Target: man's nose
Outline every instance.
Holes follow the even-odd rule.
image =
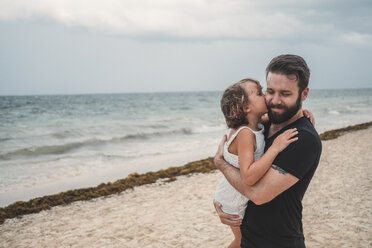
[[[271,104],[276,105],[282,104],[281,103],[281,99],[279,95],[277,94],[273,94],[271,97]]]

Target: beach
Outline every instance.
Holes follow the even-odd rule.
[[[221,224],[215,212],[212,202],[215,190],[222,175],[219,171],[204,174],[193,174],[177,177],[177,180],[170,182],[159,180],[155,183],[141,186],[117,194],[86,201],[78,201],[68,205],[55,207],[35,214],[25,215],[19,218],[7,219],[0,227],[0,247],[226,247],[233,238],[228,226]],[[304,233],[307,247],[372,247],[372,185],[371,180],[372,132],[371,128],[346,133],[335,139],[322,141],[323,151],[320,163],[303,201],[303,219]]]

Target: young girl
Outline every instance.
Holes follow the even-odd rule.
[[[261,118],[267,111],[265,99],[259,81],[248,78],[240,81],[227,88],[223,94],[221,101],[221,108],[225,118],[227,125],[231,130],[224,148],[224,159],[232,165],[240,169],[241,176],[245,183],[249,185],[254,185],[267,171],[271,166],[276,156],[290,144],[298,139],[295,135],[298,133],[296,129],[291,129],[278,136],[268,150],[264,153],[265,142],[264,139],[264,129]],[[222,204],[222,210],[226,213],[239,215],[239,218],[243,218],[248,199],[233,188],[229,183],[225,177],[223,177],[216,191],[215,200]],[[240,247],[241,234],[239,227],[231,227],[235,238],[228,248]]]

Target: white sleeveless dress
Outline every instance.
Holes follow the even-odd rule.
[[[230,184],[224,176],[223,176],[218,187],[216,191],[215,198],[218,202],[222,204],[222,210],[226,213],[239,215],[240,219],[244,217],[246,206],[249,199],[241,194],[234,188]],[[254,153],[254,157],[255,161],[259,159],[263,154],[265,145],[264,134],[264,128],[262,124],[258,124],[260,129],[261,130],[255,131],[246,126],[239,128],[230,138],[225,144],[223,154],[225,160],[230,164],[239,169],[238,156],[229,152],[228,149],[230,145],[235,138],[241,130],[247,128],[252,131],[255,135],[256,141],[256,149]]]

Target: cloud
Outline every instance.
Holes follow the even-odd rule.
[[[291,16],[273,12],[267,13],[253,1],[219,0],[215,1],[201,0],[126,0],[122,1],[116,0],[99,1],[73,0],[36,0],[30,1],[12,0],[1,3],[0,19],[5,20],[36,18],[48,18],[69,25],[75,25],[95,29],[103,30],[110,33],[134,36],[138,35],[157,34],[176,37],[227,38],[243,38],[247,37],[256,38],[273,36],[278,37],[293,34],[298,28],[298,20]]]
[[[372,44],[372,35],[370,34],[361,34],[356,32],[352,32],[350,33],[346,33],[342,35],[342,38],[345,42],[356,45],[368,45]]]
[[[75,26],[102,31],[106,33],[135,37],[147,36],[171,38],[210,39],[263,39],[270,40],[291,38],[296,39],[310,39],[314,37],[320,37],[325,34],[341,37],[341,41],[352,32],[358,39],[365,39],[364,30],[347,30],[346,35],[337,23],[337,19],[347,20],[347,1],[308,1],[302,2],[290,0],[277,1],[269,0],[123,0],[108,0],[104,1],[92,0],[1,0],[0,5],[0,20],[9,20],[43,18],[49,19],[70,26]],[[328,7],[333,4],[337,4],[337,9],[333,10]],[[361,21],[365,27],[369,27],[364,17]],[[353,18],[353,25],[359,24]],[[369,17],[367,22],[371,23]]]

